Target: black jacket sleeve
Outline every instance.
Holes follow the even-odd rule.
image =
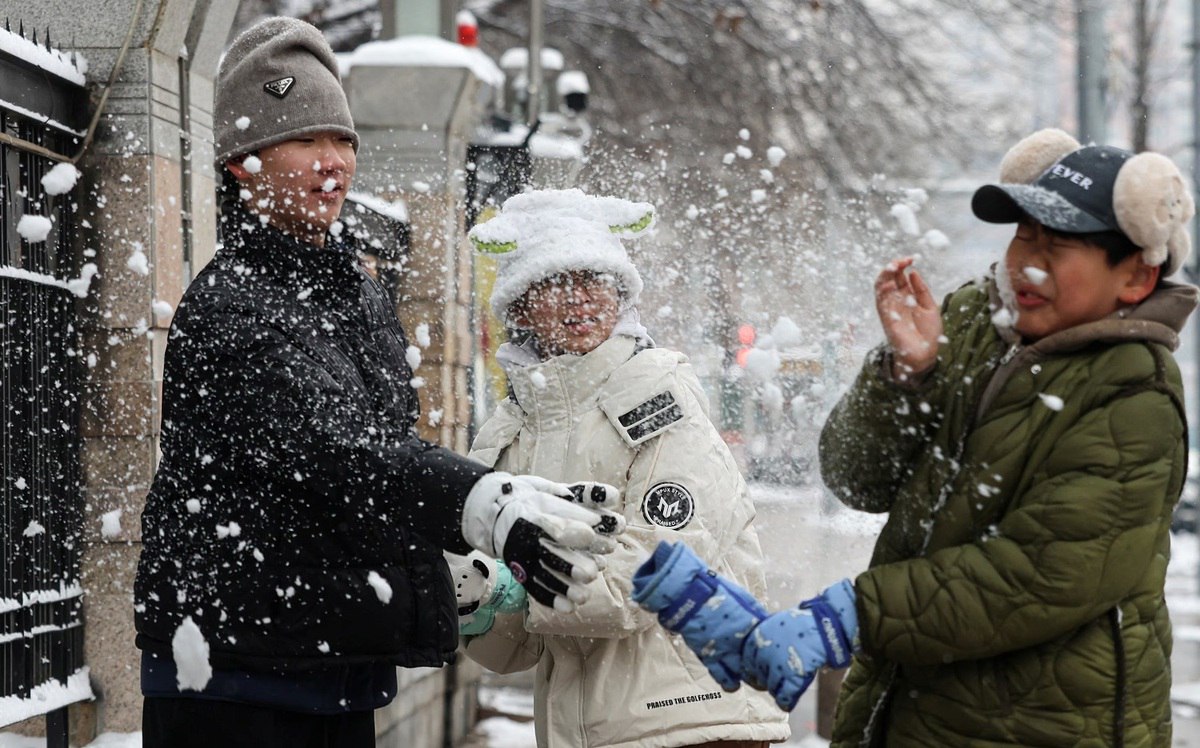
[[[398,523],[444,549],[460,553],[470,551],[461,534],[461,514],[466,495],[479,477],[490,471],[485,465],[423,440],[404,424],[380,426],[360,393],[338,381],[330,371],[280,331],[267,326],[249,325],[243,316],[218,311],[205,320],[205,329],[222,333],[189,342],[192,355],[184,367],[210,370],[220,376],[205,376],[203,388],[195,392],[210,427],[243,443],[232,453],[250,456],[246,468],[259,470],[280,482],[292,481],[332,501],[354,502],[368,508],[383,521]]]

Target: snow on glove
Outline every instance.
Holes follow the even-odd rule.
[[[482,635],[490,629],[497,613],[511,613],[523,611],[528,603],[525,589],[515,580],[507,567],[477,551],[473,551],[467,557],[447,552],[443,553],[456,586],[460,634],[470,636]]]
[[[810,685],[817,671],[824,666],[839,668],[847,666],[858,647],[858,627],[854,588],[849,580],[843,580],[825,589],[818,597],[800,603],[798,607],[773,614],[757,627],[746,642],[743,654],[743,679],[753,687],[769,690],[781,708],[790,711]]]
[[[515,476],[504,472],[492,472],[479,479],[468,494],[462,514],[463,536],[473,547],[494,558],[502,558],[512,571],[514,577],[536,601],[562,612],[570,612],[587,597],[586,584],[596,578],[598,569],[594,556],[611,552],[616,547],[612,537],[625,531],[625,520],[622,515],[603,509],[591,509],[573,503],[569,487],[530,475]]]
[[[741,654],[746,636],[767,616],[767,612],[746,590],[716,574],[682,542],[673,545],[664,541],[659,543],[651,558],[642,564],[633,576],[633,600],[646,609],[657,614],[660,622],[668,630],[679,633],[724,690],[732,691],[739,687],[742,669]]]

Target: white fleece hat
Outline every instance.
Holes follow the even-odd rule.
[[[1169,276],[1183,266],[1192,246],[1187,224],[1195,214],[1194,200],[1180,171],[1169,158],[1149,151],[1137,155],[1111,146],[1083,145],[1062,130],[1044,129],[1025,138],[1012,147],[1001,162],[999,184],[981,186],[972,199],[972,209],[978,218],[993,223],[1012,223],[1028,215],[1049,228],[1073,234],[1115,230],[1122,233],[1140,249],[1147,265],[1162,266],[1162,276]]]
[[[538,282],[563,272],[586,271],[609,275],[614,278],[622,300],[622,310],[635,306],[644,284],[620,239],[646,235],[655,223],[655,208],[652,204],[611,197],[587,195],[578,189],[533,191],[508,198],[497,217],[472,228],[468,235],[477,251],[497,257],[497,271],[490,304],[497,318],[506,320],[509,307]]]

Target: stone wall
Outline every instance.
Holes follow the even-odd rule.
[[[83,355],[94,357],[84,382],[81,459],[86,508],[83,560],[85,655],[97,701],[71,706],[72,745],[84,745],[100,733],[140,731],[139,654],[134,645],[132,586],[140,547],[140,513],[157,464],[163,361],[170,316],[159,301],[174,308],[187,284],[216,251],[216,216],[211,113],[214,76],[239,4],[231,0],[146,0],[135,18],[136,0],[38,0],[0,0],[0,13],[29,27],[51,28],[58,47],[69,41],[89,62],[88,78],[95,108],[129,30],[132,38],[89,152],[79,165],[84,175],[71,195],[79,202],[78,252],[100,267],[87,299],[79,306]],[[400,317],[411,337],[419,324],[429,325],[430,345],[423,349],[420,432],[424,438],[466,452],[471,418],[470,371],[473,356],[471,258],[464,242],[459,194],[467,137],[475,110],[474,99],[459,106],[446,148],[425,154],[427,167],[440,171],[431,191],[370,189],[384,197],[404,197],[412,217],[412,247],[398,292]],[[380,747],[441,748],[448,729],[453,740],[467,732],[474,721],[479,668],[467,662],[443,670],[401,670],[399,698],[375,715]],[[101,535],[102,515],[120,510],[120,532]],[[40,735],[45,723],[41,718],[4,729]],[[413,150],[400,140],[393,144],[404,154]]]

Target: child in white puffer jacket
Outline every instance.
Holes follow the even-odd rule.
[[[654,206],[570,190],[527,193],[508,199],[498,217],[473,229],[470,236],[478,250],[498,254],[498,272],[490,304],[512,333],[496,355],[508,377],[510,395],[481,429],[470,454],[498,469],[556,480],[585,478],[617,487],[628,528],[584,603],[567,613],[535,605],[514,614],[490,610],[487,602],[511,604],[511,595],[492,594],[463,621],[468,656],[501,674],[537,666],[535,705],[537,740],[541,748],[592,746],[761,746],[790,736],[785,714],[764,694],[749,689],[725,693],[686,646],[663,633],[654,617],[630,601],[632,573],[660,540],[684,541],[717,570],[761,596],[765,591],[762,553],[752,522],[755,513],[737,466],[707,414],[706,397],[685,356],[654,346],[635,309],[643,282],[620,240],[646,233],[654,223]],[[471,583],[470,569],[459,565],[455,577]]]

